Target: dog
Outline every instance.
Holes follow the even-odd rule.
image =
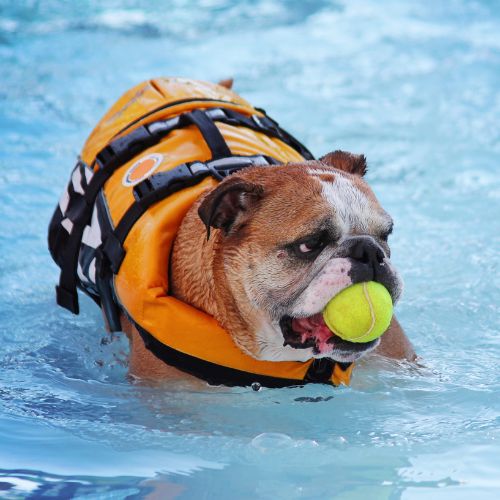
[[[255,165],[239,170],[203,191],[188,210],[179,226],[170,256],[169,291],[171,296],[214,318],[230,336],[237,348],[252,359],[271,362],[306,362],[313,359],[328,359],[340,363],[349,364],[372,352],[394,359],[414,360],[416,356],[411,344],[395,317],[381,338],[365,343],[348,342],[333,334],[323,322],[322,311],[331,298],[352,284],[376,280],[388,290],[395,304],[402,294],[402,281],[390,258],[389,236],[393,228],[392,218],[382,207],[364,178],[367,168],[365,156],[342,151],[334,151],[316,160],[306,160],[268,167]],[[120,326],[130,339],[130,373],[138,377],[151,379],[191,377],[164,362],[145,345],[143,333],[123,310],[119,313]],[[232,79],[218,83],[224,89],[232,89]]]
[[[382,207],[364,179],[367,169],[365,156],[336,150],[318,160],[268,169],[256,167],[234,174],[200,197],[184,218],[174,244],[171,262],[171,279],[173,295],[214,317],[230,334],[239,349],[257,359],[276,361],[299,361],[327,357],[342,362],[353,362],[372,351],[389,358],[413,361],[417,358],[413,348],[395,316],[383,337],[364,344],[347,342],[327,331],[328,342],[321,341],[326,329],[321,312],[331,297],[352,284],[372,280],[382,283],[389,291],[395,304],[400,298],[403,286],[400,275],[391,263],[388,239],[393,229],[393,220]],[[123,317],[123,326],[131,341],[130,371],[141,378],[185,376],[159,360],[144,345],[137,330]],[[230,89],[234,81],[225,79],[218,83]],[[309,332],[307,343],[299,341],[303,332]]]

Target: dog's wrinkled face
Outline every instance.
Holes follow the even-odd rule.
[[[330,332],[323,321],[321,312],[330,299],[343,289],[354,283],[373,280],[384,284],[396,302],[401,294],[402,283],[389,258],[390,252],[387,240],[393,225],[391,217],[383,210],[371,190],[362,178],[366,169],[364,157],[338,151],[316,161],[284,166],[248,169],[230,177],[207,196],[199,208],[199,213],[208,230],[212,227],[222,230],[221,247],[225,275],[236,305],[256,337],[247,341],[237,336],[235,340],[241,348],[258,359],[281,361],[328,357],[341,362],[354,361],[377,346],[379,339],[364,344],[344,341]]]

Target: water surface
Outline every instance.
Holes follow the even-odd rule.
[[[255,2],[220,0],[157,2],[46,1],[0,2],[0,367],[0,496],[42,498],[137,498],[156,493],[158,498],[455,498],[497,498],[500,485],[500,223],[500,132],[500,8],[496,2],[455,0],[440,2],[292,1],[262,0]],[[46,250],[46,227],[75,158],[92,126],[123,91],[143,80],[157,75],[176,75],[211,80],[234,76],[237,91],[274,117],[319,155],[338,148],[366,154],[370,165],[368,180],[397,223],[391,241],[394,259],[405,280],[407,290],[396,312],[427,367],[423,371],[379,359],[358,365],[350,388],[315,386],[255,392],[245,389],[190,391],[178,384],[150,386],[127,379],[127,343],[120,335],[110,338],[104,331],[99,312],[87,298],[78,317],[56,307],[53,293],[58,273]]]

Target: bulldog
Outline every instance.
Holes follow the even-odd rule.
[[[350,364],[372,351],[392,358],[413,360],[416,354],[395,318],[383,337],[364,343],[347,342],[329,331],[321,311],[336,294],[357,282],[378,281],[388,290],[395,304],[401,295],[402,282],[390,259],[388,239],[394,224],[365,181],[366,157],[337,150],[315,161],[307,149],[265,114],[231,91],[231,80],[215,84],[179,78],[160,78],[141,83],[123,95],[97,125],[89,137],[49,225],[49,250],[62,271],[56,291],[57,303],[75,314],[79,313],[77,286],[101,306],[111,331],[125,330],[131,341],[130,373],[143,378],[192,378],[168,364],[174,364],[200,377],[221,367],[252,376],[288,369],[282,380],[343,382],[335,368],[350,376]],[[202,330],[205,346],[192,334]],[[305,369],[306,373],[287,379],[287,374]],[[245,372],[241,366],[260,367]],[[333,369],[330,373],[320,367],[327,365]]]
[[[411,345],[395,317],[382,337],[367,343],[354,343],[343,340],[331,332],[323,321],[322,310],[331,298],[345,288],[355,283],[374,280],[386,286],[395,304],[402,294],[402,281],[390,258],[389,236],[394,228],[392,218],[382,207],[364,178],[367,168],[365,156],[336,150],[315,161],[269,167],[250,167],[233,174],[201,195],[184,218],[176,237],[171,257],[171,293],[181,300],[213,316],[230,335],[240,350],[258,360],[279,361],[306,361],[312,358],[330,358],[343,363],[356,361],[370,352],[396,359],[414,360],[416,356]],[[122,316],[122,326],[131,340],[130,372],[140,378],[191,377],[167,365],[146,349],[140,335],[126,318]]]

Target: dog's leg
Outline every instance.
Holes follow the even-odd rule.
[[[140,334],[132,323],[123,315],[121,317],[122,330],[127,334],[130,342],[129,373],[134,376],[141,379],[158,381],[161,380],[178,380],[187,381],[193,386],[206,387],[206,383],[199,379],[175,368],[167,364],[158,358],[146,347]]]
[[[417,357],[412,345],[400,325],[395,316],[394,316],[388,329],[381,338],[381,342],[374,352],[380,355],[391,358],[401,360],[415,361]]]
[[[108,321],[103,309],[101,309],[101,311],[103,319],[105,329],[108,334],[111,333],[111,332]]]

